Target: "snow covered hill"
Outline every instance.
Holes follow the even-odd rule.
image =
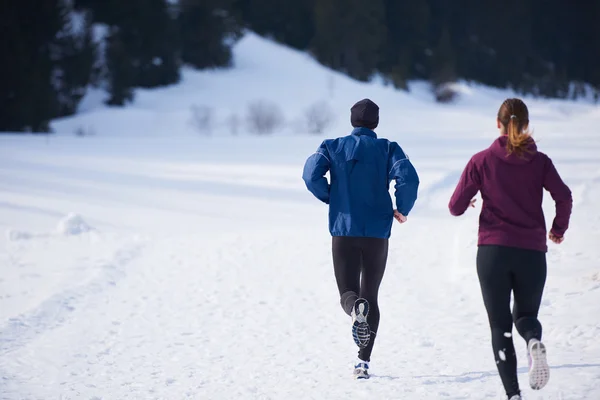
[[[490,336],[475,271],[477,210],[457,219],[448,215],[447,202],[460,173],[470,156],[495,138],[495,114],[502,100],[511,93],[463,84],[458,105],[436,105],[424,84],[414,82],[412,93],[398,92],[377,83],[363,85],[323,68],[306,56],[249,34],[235,49],[235,70],[206,72],[186,71],[182,85],[156,90],[139,90],[135,104],[121,110],[101,106],[102,93],[90,93],[78,116],[53,122],[54,137],[0,136],[0,231],[5,233],[0,240],[0,399],[439,399],[502,399],[502,390],[489,344]],[[349,106],[367,96],[382,106],[380,134],[399,141],[413,160],[422,180],[419,199],[407,224],[394,226],[388,267],[380,293],[382,318],[371,366],[374,379],[356,382],[351,376],[355,350],[347,317],[340,310],[332,267],[326,209],[305,190],[301,177],[303,163],[323,139],[349,132]],[[572,225],[562,246],[550,245],[548,281],[541,312],[552,370],[550,383],[541,393],[526,388],[525,345],[517,339],[522,387],[527,400],[594,400],[600,398],[600,217],[596,211],[600,194],[600,137],[597,133],[600,111],[592,104],[527,99],[539,147],[550,155],[575,196]],[[263,99],[279,105],[287,120],[285,128],[268,137],[248,134],[244,117],[249,103]],[[304,109],[319,101],[327,101],[337,121],[321,136],[302,133]],[[190,125],[191,106],[213,108],[212,134]],[[241,128],[234,137],[227,123],[238,114]],[[544,204],[548,221],[553,217],[553,203],[547,197]],[[73,134],[80,129],[96,133],[86,138]]]
[[[71,135],[80,129],[104,136],[199,136],[210,132],[198,128],[197,120],[207,109],[212,133],[219,135],[232,135],[232,125],[237,125],[237,134],[247,134],[249,128],[247,120],[249,106],[257,102],[265,102],[280,109],[284,119],[278,134],[306,133],[306,111],[313,106],[325,104],[331,113],[333,123],[327,130],[328,136],[347,133],[350,106],[361,97],[373,98],[381,107],[381,131],[389,135],[426,134],[447,137],[450,131],[479,136],[494,127],[494,115],[504,97],[515,95],[510,92],[463,83],[455,85],[460,95],[456,105],[437,105],[427,84],[413,81],[410,92],[399,91],[382,85],[377,78],[373,83],[357,82],[339,73],[323,67],[307,54],[275,44],[249,32],[234,48],[234,69],[209,71],[182,70],[182,84],[159,89],[137,89],[135,103],[125,108],[111,108],[102,104],[107,94],[94,89],[84,98],[78,115],[55,121],[51,126],[58,133]],[[578,102],[529,100],[536,128],[543,129],[546,135],[579,129],[579,116],[600,120],[600,112],[597,106],[582,100]],[[457,119],[461,115],[468,115],[468,121]]]

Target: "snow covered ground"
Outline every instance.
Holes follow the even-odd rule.
[[[496,134],[494,115],[507,92],[466,86],[457,106],[434,105],[426,89],[416,83],[411,94],[395,92],[378,84],[359,84],[326,70],[303,55],[248,35],[236,48],[236,69],[225,72],[186,72],[182,86],[139,92],[136,103],[123,110],[99,106],[97,92],[87,98],[83,114],[53,123],[58,134],[51,137],[0,136],[0,231],[7,233],[0,238],[0,399],[447,399],[503,399],[489,340],[490,335],[475,272],[477,210],[455,219],[447,212],[447,202],[461,171],[472,154],[490,144]],[[354,382],[351,376],[356,349],[351,337],[349,319],[340,309],[332,270],[326,208],[308,194],[301,180],[303,162],[324,138],[347,133],[350,104],[367,96],[381,105],[381,135],[399,141],[412,159],[422,179],[419,200],[407,224],[394,226],[387,271],[380,292],[382,318],[371,365],[373,379]],[[521,383],[527,400],[595,400],[600,398],[600,232],[600,137],[597,133],[600,110],[591,104],[530,100],[532,122],[541,150],[549,153],[576,198],[571,227],[562,246],[550,245],[548,279],[541,312],[552,370],[550,384],[541,392],[527,389],[525,345],[517,338]],[[326,99],[340,115],[325,136],[294,134],[293,129],[272,137],[232,136],[222,126],[206,137],[189,126],[189,107],[202,101],[213,105],[218,118],[243,112],[248,102],[257,97],[277,102],[292,120],[314,101]],[[96,135],[82,138],[72,135],[80,127],[92,127]],[[547,221],[553,217],[552,201],[545,199]],[[333,78],[333,95],[327,88]]]

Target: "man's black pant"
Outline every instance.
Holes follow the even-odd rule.
[[[379,323],[380,316],[378,304],[378,290],[383,277],[387,261],[388,249],[388,239],[361,237],[333,237],[332,244],[333,261],[335,275],[341,299],[341,306],[349,316],[357,298],[361,297],[369,301],[369,313],[367,319],[371,332],[370,342],[367,347],[359,350],[359,359],[369,362]]]
[[[484,302],[488,315],[492,336],[492,345],[497,366],[504,387],[509,398],[520,393],[517,377],[517,363],[512,336],[513,321],[519,334],[528,342],[533,338],[541,340],[542,332],[542,327],[537,318],[547,273],[546,254],[541,251],[530,250],[500,246],[479,246],[477,256],[477,270]],[[512,313],[510,309],[511,291],[514,298],[514,305]]]

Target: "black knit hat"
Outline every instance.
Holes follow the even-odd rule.
[[[351,122],[353,127],[364,127],[370,129],[374,129],[378,126],[379,120],[379,107],[374,102],[369,99],[363,99],[355,104],[351,109]]]

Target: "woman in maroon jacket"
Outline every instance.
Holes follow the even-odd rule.
[[[519,99],[507,99],[500,107],[497,117],[497,125],[501,134],[489,148],[473,156],[465,168],[449,204],[450,214],[458,216],[474,205],[476,192],[481,192],[483,203],[480,217],[477,262],[477,271],[492,333],[492,345],[498,370],[509,399],[516,400],[521,399],[517,375],[517,362],[512,337],[513,321],[518,332],[526,340],[529,357],[529,384],[535,391],[543,388],[549,380],[549,369],[546,359],[546,348],[541,341],[542,327],[537,318],[546,278],[546,225],[542,207],[543,189],[549,191],[556,204],[556,214],[548,236],[553,243],[560,244],[568,227],[572,206],[571,191],[561,179],[550,158],[538,150],[535,142],[528,132],[529,118],[527,106]],[[512,313],[510,309],[511,291],[514,297],[514,305]]]

